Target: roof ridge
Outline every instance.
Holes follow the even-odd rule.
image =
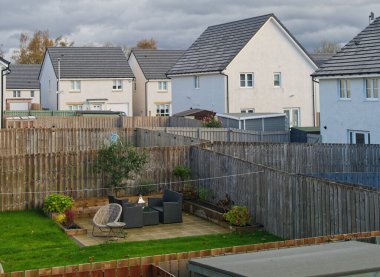
[[[257,19],[261,17],[266,18],[264,17],[268,17],[275,16],[274,13],[270,13],[268,14],[252,17],[246,18],[232,21],[219,24],[211,25],[207,27],[207,29],[213,27],[225,25],[232,24],[243,21],[247,21],[253,19]]]

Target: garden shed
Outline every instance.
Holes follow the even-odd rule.
[[[286,114],[282,113],[225,113],[221,114],[217,114],[217,116],[222,123],[224,128],[233,128],[245,130],[258,131],[286,131],[289,129],[287,123],[287,119]]]

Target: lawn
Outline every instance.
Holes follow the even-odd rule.
[[[42,211],[34,211],[8,212],[0,213],[0,261],[7,272],[67,265],[72,265],[89,262],[89,258],[93,257],[94,261],[102,261],[120,259],[129,257],[148,256],[167,253],[172,253],[250,244],[260,243],[281,240],[281,239],[264,231],[260,231],[250,234],[239,235],[234,233],[228,234],[200,236],[170,239],[157,240],[142,242],[106,243],[101,245],[81,248],[76,243],[66,236],[54,222],[44,216]]]

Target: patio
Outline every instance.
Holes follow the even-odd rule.
[[[192,236],[209,235],[227,233],[231,232],[227,229],[190,214],[183,212],[183,223],[166,224],[162,224],[149,226],[145,226],[141,228],[133,228],[124,230],[126,237],[124,238],[100,237],[92,237],[92,218],[87,217],[81,218],[77,218],[76,221],[79,225],[87,230],[87,235],[78,235],[72,237],[82,246],[89,246],[98,245],[110,241],[126,242],[151,240],[172,238]]]

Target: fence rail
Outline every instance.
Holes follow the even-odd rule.
[[[254,221],[263,224],[267,231],[284,238],[299,238],[337,234],[375,231],[380,230],[380,191],[373,189],[368,189],[358,186],[351,186],[319,178],[289,173],[204,149],[194,146],[191,152],[191,165],[195,179],[205,179],[197,184],[200,190],[211,190],[208,194],[209,200],[214,202],[219,199],[224,199],[226,192],[236,204],[248,207]],[[206,179],[215,176],[230,175],[252,173],[223,179]]]
[[[150,127],[201,127],[202,125],[201,121],[197,120],[179,117],[162,117],[136,116],[132,117],[124,116],[38,116],[33,122],[32,126],[36,128],[127,128]],[[14,124],[5,124],[5,126],[23,126],[23,124],[16,124],[17,122]],[[20,121],[24,121],[21,118]]]
[[[210,128],[174,127],[167,127],[165,128],[153,128],[156,130],[165,131],[166,133],[184,136],[214,142],[214,141],[227,142],[290,142],[290,135],[289,131],[268,132],[252,131],[243,130],[230,128]]]
[[[42,207],[43,199],[52,192],[58,191],[70,195],[76,199],[103,196],[107,194],[107,190],[100,174],[95,171],[95,167],[97,162],[97,151],[76,151],[72,152],[22,155],[7,157],[0,157],[0,211],[33,209],[32,208]],[[138,151],[147,153],[148,157],[148,162],[141,174],[134,179],[142,179],[151,180],[156,183],[169,183],[173,181],[172,172],[175,167],[179,165],[189,166],[190,147],[180,147],[162,148],[156,147],[154,148],[138,148]]]
[[[252,162],[292,173],[304,173],[308,174],[330,172],[380,172],[380,145],[359,145],[337,144],[317,144],[295,143],[219,143],[212,144],[209,149]]]

